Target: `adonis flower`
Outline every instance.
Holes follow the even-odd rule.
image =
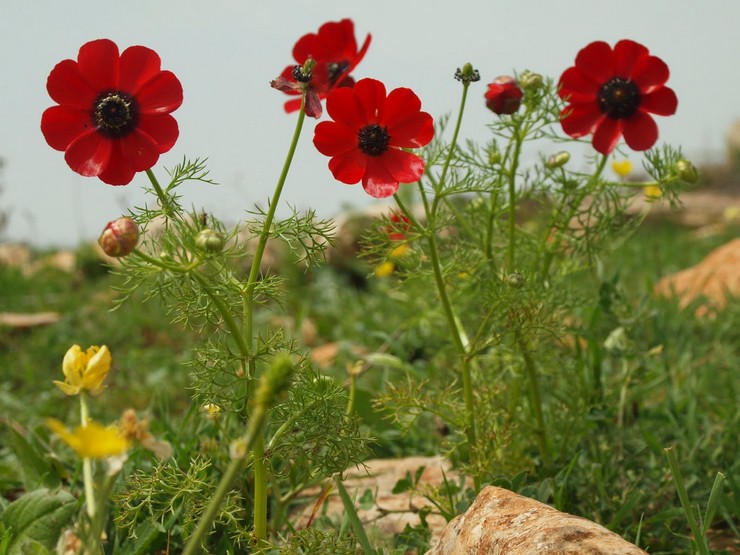
[[[396,88],[387,95],[384,84],[374,79],[362,79],[352,88],[340,88],[331,92],[327,99],[327,112],[334,121],[321,122],[316,126],[313,142],[319,152],[330,157],[329,168],[336,179],[347,184],[354,184],[361,181],[366,192],[377,199],[393,195],[398,189],[400,183],[411,183],[419,180],[425,169],[423,158],[402,149],[422,147],[430,142],[434,134],[433,120],[430,114],[420,111],[421,101],[409,88]]]
[[[91,346],[86,351],[82,351],[79,345],[73,345],[64,356],[62,367],[65,378],[64,382],[53,380],[55,384],[67,395],[77,395],[83,390],[88,390],[92,395],[97,395],[104,389],[103,382],[110,369],[111,363],[111,354],[106,346]]]
[[[41,129],[47,142],[52,148],[65,152],[65,159],[72,170],[84,176],[96,176],[106,183],[113,185],[126,185],[132,180],[135,173],[149,169],[157,162],[159,155],[173,148],[179,134],[177,122],[170,114],[182,104],[183,96],[181,84],[174,74],[160,69],[160,59],[156,52],[143,46],[131,46],[120,54],[117,45],[106,38],[86,43],[80,48],[77,61],[67,59],[56,65],[47,79],[47,92],[58,105],[48,108],[42,115]]]
[[[650,55],[647,47],[630,40],[621,40],[612,48],[605,42],[593,42],[581,50],[576,57],[575,66],[569,68],[562,74],[559,84],[559,96],[569,104],[561,112],[561,122],[565,132],[575,138],[593,133],[592,144],[597,151],[606,155],[614,149],[622,135],[629,147],[638,151],[649,149],[657,142],[658,132],[657,125],[650,114],[666,116],[674,114],[677,107],[677,98],[673,90],[664,85],[669,77],[669,68],[660,58]]]
[[[348,18],[337,22],[328,22],[321,26],[317,33],[309,33],[299,39],[293,49],[293,56],[297,64],[286,67],[279,78],[272,82],[272,86],[288,94],[299,95],[306,89],[306,114],[317,119],[322,113],[320,102],[333,88],[353,85],[354,80],[348,75],[362,60],[371,42],[371,34],[367,35],[362,47],[358,50],[354,32],[354,22]],[[286,102],[285,109],[288,113],[299,110],[301,106],[301,99],[293,99]],[[303,75],[295,69],[304,67],[309,58],[313,60],[314,64],[308,75]]]
[[[523,92],[514,78],[509,76],[499,76],[493,82],[489,84],[485,96],[487,108],[499,115],[506,115],[513,114],[519,109],[523,95]]]

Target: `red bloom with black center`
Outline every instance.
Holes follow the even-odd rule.
[[[593,133],[592,144],[597,151],[606,155],[614,149],[622,135],[629,147],[637,151],[647,150],[654,145],[658,137],[657,125],[650,114],[665,116],[674,114],[677,107],[677,98],[673,90],[665,85],[669,77],[669,68],[660,58],[650,55],[647,47],[630,40],[621,40],[612,48],[605,42],[593,42],[581,50],[576,57],[575,66],[569,68],[562,74],[559,84],[559,96],[569,104],[561,112],[561,124],[566,133],[575,138]]]
[[[366,192],[377,199],[393,195],[398,189],[400,183],[411,183],[419,180],[423,174],[425,165],[421,157],[402,149],[422,147],[430,142],[434,135],[433,120],[430,114],[420,111],[421,101],[409,88],[397,88],[386,94],[385,84],[373,79],[362,79],[351,88],[340,88],[331,92],[327,99],[327,112],[334,121],[321,122],[316,127],[313,141],[319,152],[330,157],[329,168],[338,181],[348,184],[354,184],[361,181]]]
[[[337,22],[327,22],[320,27],[317,33],[309,33],[300,38],[295,45],[292,52],[298,66],[302,67],[310,57],[316,62],[309,76],[304,76],[305,81],[296,78],[295,65],[287,66],[279,78],[272,85],[287,94],[300,95],[305,87],[311,99],[307,98],[306,107],[306,115],[317,118],[321,116],[322,110],[318,100],[325,98],[330,91],[336,87],[353,86],[354,80],[348,75],[362,60],[371,42],[371,34],[367,35],[363,44],[359,51],[355,37],[353,20],[345,19]],[[285,110],[289,113],[299,110],[301,106],[301,99],[293,99],[285,102]]]
[[[131,46],[120,54],[117,45],[106,38],[86,43],[80,48],[77,61],[67,59],[56,65],[47,79],[47,92],[58,105],[49,108],[42,114],[41,129],[47,142],[52,148],[65,152],[65,159],[72,170],[84,176],[96,176],[109,185],[126,185],[132,180],[135,173],[149,169],[157,162],[159,155],[170,150],[174,146],[179,134],[177,122],[170,114],[182,104],[183,96],[182,86],[174,73],[160,70],[160,59],[156,52],[143,46]]]

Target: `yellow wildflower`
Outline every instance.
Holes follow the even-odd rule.
[[[403,243],[393,248],[390,253],[389,257],[392,259],[399,259],[403,257],[410,251],[410,247],[407,243]]]
[[[128,449],[128,441],[122,437],[117,427],[106,427],[91,421],[85,426],[77,426],[74,431],[70,431],[58,420],[49,418],[46,424],[67,444],[75,450],[80,457],[85,458],[101,459],[120,455]]]
[[[381,264],[375,269],[375,277],[382,278],[390,276],[394,272],[395,267],[394,263],[390,261],[386,261]]]
[[[629,159],[625,159],[620,161],[614,160],[611,165],[612,169],[615,173],[621,177],[624,177],[628,175],[632,172],[632,164]]]
[[[87,390],[94,395],[100,394],[105,387],[102,383],[110,370],[111,356],[107,346],[91,346],[86,351],[82,351],[79,345],[73,345],[66,353],[63,360],[63,371],[65,378],[64,382],[53,380],[55,384],[67,395],[74,395],[79,394],[81,390]]]
[[[211,403],[207,403],[203,405],[202,410],[205,414],[205,415],[208,420],[215,421],[219,419],[222,408],[219,405]]]
[[[644,187],[643,191],[647,200],[652,201],[659,199],[664,195],[660,187],[653,185],[648,186]]]

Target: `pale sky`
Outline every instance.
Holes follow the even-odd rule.
[[[484,142],[488,137],[485,124],[495,116],[485,109],[482,98],[486,83],[503,74],[529,69],[556,78],[574,62],[577,51],[593,40],[617,41],[627,37],[643,44],[667,63],[672,73],[668,83],[680,98],[676,116],[657,118],[661,140],[680,147],[697,163],[723,158],[725,136],[731,122],[740,118],[740,2],[723,0],[385,0],[358,2],[335,0],[291,1],[181,0],[3,0],[0,27],[0,66],[3,70],[0,88],[0,157],[6,163],[1,177],[0,210],[10,212],[10,223],[0,240],[29,242],[41,246],[72,246],[97,236],[107,222],[146,200],[140,189],[148,182],[142,173],[126,187],[115,187],[73,173],[64,162],[63,153],[48,148],[39,129],[41,113],[52,104],[44,85],[53,66],[64,58],[75,59],[80,46],[91,39],[110,38],[122,49],[138,43],[159,52],[163,68],[173,71],[184,85],[184,104],[174,114],[181,128],[178,142],[153,170],[165,182],[164,167],[172,167],[184,157],[208,157],[211,177],[221,185],[188,184],[181,189],[185,205],[204,209],[229,222],[238,222],[255,203],[263,204],[274,188],[297,116],[283,113],[284,95],[268,85],[291,61],[292,44],[303,34],[316,31],[323,22],[353,18],[359,43],[369,31],[374,39],[364,60],[352,75],[377,78],[390,88],[411,87],[434,118],[457,110],[461,86],[452,77],[456,68],[469,61],[479,70],[483,80],[472,87],[462,135]],[[373,202],[360,187],[335,183],[327,167],[328,159],[316,151],[311,142],[315,120],[307,119],[300,146],[283,194],[283,204],[316,209],[321,216],[334,216],[345,206],[362,206]]]

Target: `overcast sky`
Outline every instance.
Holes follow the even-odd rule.
[[[354,20],[359,43],[369,31],[374,36],[369,51],[353,76],[379,78],[390,88],[411,87],[434,118],[457,109],[461,87],[452,78],[455,68],[469,61],[480,71],[483,82],[473,86],[462,135],[485,141],[487,123],[493,116],[481,102],[486,82],[501,74],[528,69],[556,78],[572,63],[578,50],[595,39],[613,43],[625,37],[641,42],[671,67],[669,85],[679,95],[677,115],[658,119],[660,139],[680,147],[697,162],[723,158],[725,135],[731,122],[740,117],[740,2],[724,0],[391,0],[352,2],[345,0],[287,1],[205,0],[4,0],[0,24],[0,157],[6,163],[1,177],[0,210],[10,212],[10,223],[1,239],[62,246],[96,238],[105,223],[144,201],[141,189],[147,177],[140,173],[128,187],[111,187],[94,178],[82,178],[67,167],[62,154],[47,146],[38,127],[43,110],[53,104],[44,88],[49,71],[64,58],[75,59],[80,45],[95,38],[111,38],[122,49],[138,43],[159,52],[163,68],[173,71],[183,83],[185,102],[174,114],[180,125],[180,137],[173,150],[162,156],[154,171],[164,179],[164,167],[172,167],[183,157],[208,157],[212,178],[221,184],[215,187],[193,183],[182,190],[185,204],[201,207],[232,223],[244,217],[245,210],[264,201],[273,190],[297,116],[283,113],[283,95],[268,85],[290,62],[293,43],[303,34],[316,31],[323,22],[349,17]],[[327,158],[316,152],[311,143],[315,121],[308,120],[282,199],[300,208],[312,207],[327,217],[347,206],[361,206],[371,201],[359,187],[336,183],[327,168]]]

